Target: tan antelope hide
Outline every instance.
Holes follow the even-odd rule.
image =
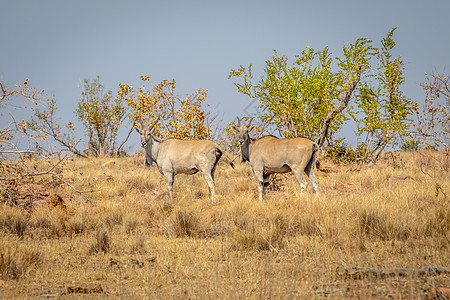
[[[174,176],[178,174],[186,174],[191,175],[201,171],[209,189],[209,195],[211,200],[215,200],[215,190],[214,175],[216,166],[223,153],[219,148],[217,144],[209,140],[183,140],[175,138],[169,138],[162,141],[157,140],[153,135],[153,129],[158,119],[148,128],[142,129],[136,129],[141,136],[141,146],[145,148],[146,156],[146,165],[151,165],[155,163],[161,174],[165,177],[171,199],[172,193]]]
[[[304,172],[308,177],[316,193],[318,190],[318,184],[315,177],[314,168],[318,146],[316,143],[306,138],[299,137],[295,138],[287,138],[283,139],[272,136],[266,136],[256,139],[251,138],[249,134],[249,128],[251,124],[252,118],[247,125],[241,125],[239,118],[238,121],[238,135],[241,151],[242,161],[249,161],[259,186],[259,195],[260,199],[265,198],[266,190],[269,183],[270,174],[277,173],[284,173],[292,171],[300,185],[302,191],[307,185],[304,176]]]

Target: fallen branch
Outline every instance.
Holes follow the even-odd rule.
[[[348,267],[345,262],[334,262],[342,265],[342,267],[337,267],[336,271],[338,275],[348,278],[355,279],[361,279],[371,277],[381,278],[390,277],[402,277],[416,275],[420,277],[429,276],[436,276],[442,274],[450,274],[450,268],[443,267],[439,266],[426,266],[420,269],[399,268],[381,269],[370,267]]]

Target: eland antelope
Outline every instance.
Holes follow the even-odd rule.
[[[222,153],[217,144],[209,140],[183,140],[176,138],[170,138],[160,141],[153,136],[153,129],[159,119],[157,119],[151,126],[140,130],[136,128],[141,137],[141,146],[145,148],[146,156],[145,164],[148,165],[155,163],[161,174],[165,177],[171,199],[172,193],[174,176],[178,174],[184,174],[193,175],[201,171],[209,189],[209,195],[211,200],[215,200],[215,190],[214,175],[216,166],[222,155]]]
[[[253,118],[249,121],[248,125],[241,125],[238,117],[238,137],[241,151],[242,161],[248,161],[258,182],[259,188],[259,197],[261,201],[265,197],[266,191],[269,181],[270,174],[277,173],[284,173],[292,171],[300,185],[301,190],[305,189],[307,185],[303,173],[306,173],[316,193],[318,190],[318,185],[314,173],[314,168],[318,146],[315,142],[303,137],[281,139],[274,136],[266,136],[256,139],[251,138],[249,134],[249,129]]]

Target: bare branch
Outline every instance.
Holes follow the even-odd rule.
[[[362,67],[360,67],[356,78],[353,82],[349,89],[347,91],[345,95],[341,100],[338,106],[330,112],[328,113],[327,118],[326,118],[317,142],[318,146],[321,147],[325,141],[328,134],[329,126],[330,128],[331,123],[335,117],[335,116],[339,114],[347,107],[352,95],[358,84],[360,80]]]

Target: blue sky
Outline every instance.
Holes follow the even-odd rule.
[[[106,90],[117,91],[119,82],[129,83],[136,87],[140,86],[139,75],[149,74],[155,84],[161,80],[174,78],[177,83],[177,93],[181,95],[189,94],[200,88],[209,90],[207,101],[227,122],[240,115],[250,100],[239,94],[227,76],[232,68],[252,63],[256,73],[260,72],[275,48],[279,54],[286,55],[292,61],[307,45],[319,50],[328,45],[335,56],[340,56],[343,44],[364,37],[374,40],[378,44],[391,28],[397,27],[394,37],[397,44],[394,54],[402,56],[406,63],[406,83],[403,89],[408,97],[419,102],[424,97],[423,92],[417,84],[424,81],[424,73],[435,70],[446,71],[450,68],[450,41],[448,37],[450,1],[282,1],[83,1],[55,1],[2,1],[0,23],[2,42],[0,48],[0,80],[10,86],[28,79],[31,86],[43,90],[58,101],[60,118],[76,123],[74,112],[80,96],[80,86],[83,79],[99,76]],[[351,138],[354,134],[350,125],[341,135]],[[133,136],[128,146],[133,147],[138,144],[138,138]]]

